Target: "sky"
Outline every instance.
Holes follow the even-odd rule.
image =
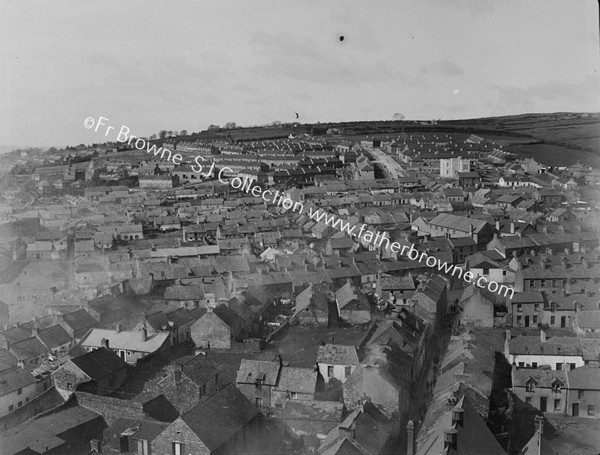
[[[296,111],[300,122],[391,120],[396,112],[410,119],[456,119],[538,112],[600,112],[600,57],[597,0],[501,0],[381,0],[375,1],[353,0],[252,1],[208,0],[149,1],[131,0],[56,0],[50,1],[4,0],[0,5],[0,144],[39,146],[62,146],[105,141],[103,134],[84,128],[84,118],[104,116],[117,129],[124,124],[135,136],[146,136],[164,129],[191,132],[232,121],[244,126],[296,121]]]

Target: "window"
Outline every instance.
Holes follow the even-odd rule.
[[[578,399],[583,399],[584,397],[584,390],[578,390]]]
[[[257,389],[261,389],[262,387],[262,381],[261,379],[257,379],[255,383]]]
[[[522,312],[522,304],[517,304],[517,310],[518,312]]]
[[[9,412],[12,412],[14,408],[14,406],[13,405],[9,405]]]
[[[521,324],[522,322],[522,317],[523,316],[519,315],[517,317],[517,324]]]
[[[262,398],[258,397],[257,398],[256,396],[255,401],[256,406],[260,408],[262,405]]]
[[[532,368],[537,368],[538,364],[537,366],[537,362],[532,362]]]
[[[530,406],[532,405],[532,397],[526,397],[526,404]]]
[[[22,401],[19,401],[18,404],[19,409],[22,405]]]
[[[534,286],[535,280],[529,280],[529,286],[532,287]]]
[[[554,409],[555,411],[559,411],[561,407],[561,400],[559,399],[555,399],[554,402]]]
[[[507,274],[507,272],[505,271],[503,271],[503,276],[506,276]]]
[[[570,370],[572,370],[576,368],[576,364],[574,363],[570,363]]]
[[[526,384],[526,391],[530,392],[533,391],[534,391],[535,387],[534,381],[532,380],[528,380]]]
[[[293,400],[297,400],[298,399],[298,395],[297,392],[291,392],[290,394],[290,398]]]
[[[28,396],[26,399],[26,403],[27,403],[31,400],[30,399]]]
[[[68,382],[66,384],[66,388],[70,390],[71,390],[73,386],[72,387],[72,383]]]
[[[562,363],[556,363],[556,369],[557,371],[562,369]]]
[[[540,286],[542,287],[546,286],[546,281],[545,279],[541,279],[540,282]]]
[[[346,378],[350,376],[351,374],[351,366],[345,366],[344,373],[345,371],[345,376]]]
[[[20,395],[22,394],[22,388],[20,388],[17,390],[17,394]]]
[[[551,316],[550,319],[550,325],[555,325],[555,318],[556,320],[555,316]]]
[[[594,405],[588,405],[588,416],[592,416],[596,415],[594,413]]]
[[[537,304],[534,304],[534,311],[539,311],[539,304],[535,303]]]
[[[489,275],[489,268],[484,268],[483,271],[483,275]]]
[[[327,367],[328,377],[330,378],[334,377],[334,368],[333,366],[329,366]]]
[[[172,455],[184,455],[184,450],[185,446],[183,443],[173,442],[172,445]]]
[[[129,356],[131,355],[131,351],[126,351],[126,355]]]
[[[524,362],[520,362],[519,361],[518,366],[522,368],[523,367],[525,366]]]
[[[137,455],[148,455],[149,452],[148,447],[148,441],[143,439],[138,439],[137,442]]]

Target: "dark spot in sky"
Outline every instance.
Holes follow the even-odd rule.
[[[342,34],[339,38],[340,41],[344,41],[345,38]]]

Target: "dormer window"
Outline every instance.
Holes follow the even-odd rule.
[[[533,392],[535,389],[535,381],[534,381],[531,379],[526,382],[526,391],[529,392]]]
[[[262,379],[256,379],[255,384],[257,389],[261,389],[262,387]]]
[[[552,384],[552,392],[556,393],[560,393],[561,389],[561,385],[559,381],[554,381]]]

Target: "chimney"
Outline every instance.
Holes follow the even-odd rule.
[[[472,237],[473,237],[474,233],[474,229],[472,224],[470,224],[469,227],[469,236]]]
[[[278,355],[278,360],[280,368],[283,366],[283,360],[281,354]]]
[[[546,333],[543,329],[541,330],[540,331],[540,340],[542,343],[546,342]]]
[[[109,349],[109,340],[105,338],[104,337],[101,341],[101,345],[106,348]]]
[[[495,226],[498,231],[500,231],[501,227],[500,225],[500,221],[498,220],[496,220]]]
[[[454,408],[452,412],[452,426],[458,426],[462,427],[463,426],[464,418],[464,409],[462,408]]]
[[[34,327],[33,329],[32,327],[32,335],[33,337],[37,337],[39,334],[39,329],[38,327]]]
[[[546,269],[546,267],[547,259],[544,257],[540,257],[539,262],[540,266],[542,269]]]
[[[178,362],[174,364],[173,364],[171,368],[172,368],[173,375],[176,383],[180,383],[183,371],[183,363]]]
[[[121,331],[121,324],[119,323],[117,324],[116,324],[115,328],[115,332],[118,333],[122,332]]]
[[[411,419],[407,425],[407,447],[406,454],[409,455],[414,455],[414,423]]]
[[[141,330],[141,335],[143,343],[144,342],[146,342],[148,337],[147,334],[147,330],[145,326],[143,326]]]
[[[544,417],[540,415],[536,415],[534,419],[536,430],[538,432],[540,439],[541,439],[543,432],[543,427]]]
[[[447,449],[451,448],[455,450],[457,450],[457,438],[458,430],[454,429],[446,429],[448,430],[444,430],[444,449]]]

